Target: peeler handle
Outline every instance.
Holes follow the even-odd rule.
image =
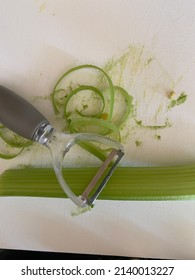
[[[27,101],[18,95],[14,92],[1,85],[0,86],[0,122],[5,126],[16,133],[30,140],[33,140],[33,136],[39,127],[44,123],[48,124],[49,123],[45,117],[33,106]]]

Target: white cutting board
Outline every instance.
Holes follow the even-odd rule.
[[[101,66],[113,56],[118,55],[130,45],[142,45],[154,55],[171,78],[178,92],[184,91],[189,95],[186,103],[176,109],[171,116],[174,126],[163,134],[164,140],[152,149],[152,142],[148,140],[142,148],[138,149],[129,142],[125,144],[127,152],[124,164],[137,164],[141,165],[154,164],[192,164],[195,160],[195,114],[194,109],[195,99],[194,95],[195,91],[194,73],[195,67],[195,2],[191,0],[155,0],[106,0],[102,1],[88,0],[44,0],[9,0],[0,2],[0,83],[8,86],[13,89],[20,90],[22,95],[31,101],[33,95],[46,96],[51,90],[57,78],[68,68],[84,63],[91,63]],[[4,198],[0,199],[0,248],[8,248],[83,253],[120,255],[133,257],[195,259],[195,201],[169,202],[149,202],[97,201],[93,210],[81,215],[72,217],[71,212],[75,209],[70,200],[34,198]],[[52,111],[37,102],[37,106],[52,122]],[[0,160],[0,171],[15,165],[15,161],[6,161]],[[153,72],[155,80],[159,78]],[[136,89],[140,87],[138,81]]]

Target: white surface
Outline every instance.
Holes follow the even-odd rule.
[[[166,135],[164,142],[153,150],[149,142],[143,150],[131,149],[126,143],[126,148],[132,152],[132,158],[126,158],[127,162],[135,161],[141,164],[152,164],[193,163],[195,158],[195,140],[194,127],[195,123],[194,100],[195,85],[194,81],[195,51],[195,2],[191,0],[174,0],[170,1],[158,0],[119,1],[115,0],[96,1],[86,0],[79,1],[71,0],[41,1],[35,0],[0,1],[0,82],[14,89],[18,89],[29,99],[34,95],[45,95],[50,92],[56,80],[62,72],[72,66],[84,63],[93,63],[101,66],[111,57],[125,49],[131,44],[142,44],[151,50],[169,73],[175,82],[182,76],[181,80],[176,89],[180,92],[184,90],[188,93],[188,101],[173,114],[174,126]],[[140,257],[173,258],[195,259],[195,201],[175,202],[124,202],[98,201],[92,211],[76,217],[70,216],[74,206],[68,200],[23,198],[0,198],[0,248],[9,248],[43,250],[84,253],[112,254],[116,255]],[[0,170],[10,167],[12,163],[0,160]],[[42,110],[52,122],[52,112],[43,107]]]

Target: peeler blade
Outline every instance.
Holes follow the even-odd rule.
[[[115,170],[118,165],[124,154],[123,150],[113,149],[112,150],[97,172],[88,185],[85,190],[80,197],[84,202],[86,205],[91,206],[97,198],[105,186]],[[110,163],[112,162],[115,157],[117,158],[115,160],[111,167],[109,167]],[[94,192],[90,198],[90,195],[94,189],[96,189],[95,194]],[[103,177],[102,176],[104,177],[103,180],[99,180]]]

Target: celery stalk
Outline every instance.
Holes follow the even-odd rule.
[[[118,167],[107,184],[107,185],[100,195],[98,199],[115,200],[168,200],[195,199],[195,166],[172,166],[170,167]],[[5,171],[0,177],[0,196],[17,196],[40,197],[46,197],[65,198],[66,196],[59,185],[52,169],[40,168],[27,168],[25,169],[15,169]],[[80,195],[94,175],[97,169],[93,167],[89,168],[69,168],[64,170],[64,176],[75,194]]]

